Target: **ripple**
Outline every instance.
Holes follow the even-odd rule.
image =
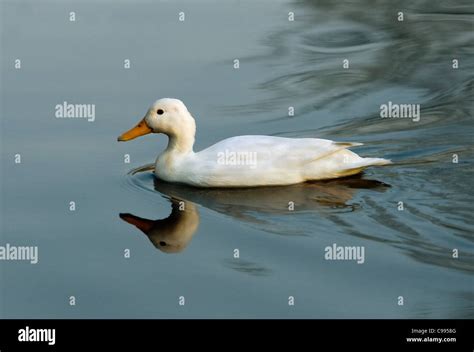
[[[240,259],[238,261],[226,259],[224,262],[224,266],[225,266],[238,272],[253,276],[269,276],[272,272],[272,270],[253,262]]]
[[[299,38],[299,44],[301,49],[316,53],[329,54],[335,54],[348,53],[367,50],[383,46],[383,42],[385,38],[372,28],[358,23],[342,22],[327,22],[318,27],[314,27],[309,31],[302,33]]]
[[[154,170],[154,164],[147,164],[130,170],[125,176],[125,181],[126,187],[137,190],[143,192],[157,194],[156,190],[154,188],[154,184],[153,182],[155,177],[153,172],[149,172]]]

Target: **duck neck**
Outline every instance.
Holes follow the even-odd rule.
[[[195,139],[193,134],[188,134],[186,135],[168,135],[168,139],[169,138],[167,147],[165,151],[166,153],[179,154],[187,154],[193,152],[193,147]]]

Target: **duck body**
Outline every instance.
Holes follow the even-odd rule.
[[[348,176],[361,172],[365,167],[375,165],[383,165],[389,163],[386,159],[374,158],[362,158],[346,148],[353,146],[360,145],[355,143],[340,143],[325,139],[307,138],[289,138],[258,135],[247,135],[228,138],[217,143],[199,152],[190,152],[185,154],[166,151],[157,157],[155,168],[155,175],[159,178],[168,182],[177,182],[199,187],[244,187],[289,185],[309,181],[329,179]]]
[[[166,150],[158,156],[155,166],[155,175],[163,181],[181,183],[198,187],[247,187],[289,185],[310,181],[330,179],[348,176],[360,173],[365,167],[390,164],[390,160],[379,158],[363,158],[348,149],[362,144],[358,143],[335,142],[327,139],[307,138],[290,138],[260,135],[249,135],[232,137],[221,141],[199,152],[193,152],[195,129],[195,122],[181,101],[174,99],[159,99],[149,110],[146,116],[136,127],[122,135],[118,140],[128,140],[136,137],[133,131],[140,135],[152,132],[160,132],[168,135],[169,141]]]

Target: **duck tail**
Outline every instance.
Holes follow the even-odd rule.
[[[344,177],[353,175],[357,174],[361,172],[366,168],[372,166],[381,166],[388,165],[392,164],[391,160],[386,159],[382,158],[362,158],[360,161],[353,163],[347,168],[343,170],[340,171],[337,175],[337,177]]]
[[[363,158],[360,162],[360,163],[362,167],[375,166],[381,166],[388,165],[392,164],[392,161],[388,159],[382,158],[372,158],[368,157],[370,158]]]
[[[363,143],[353,142],[333,142],[333,144],[339,147],[346,148],[361,146],[363,145]]]

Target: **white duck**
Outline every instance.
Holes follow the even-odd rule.
[[[155,175],[164,181],[181,183],[199,187],[246,187],[296,184],[307,181],[337,178],[356,174],[369,166],[391,164],[390,160],[379,158],[363,158],[346,148],[361,145],[360,143],[346,143],[314,138],[290,138],[256,135],[236,136],[221,141],[199,152],[193,152],[196,128],[195,120],[181,100],[166,98],[156,101],[149,109],[145,116],[135,127],[119,136],[117,141],[127,141],[151,133],[165,133],[169,138],[168,147],[156,158]]]

